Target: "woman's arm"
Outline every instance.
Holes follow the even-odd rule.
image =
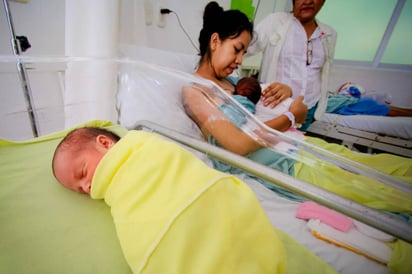
[[[240,155],[245,155],[262,147],[257,142],[239,129],[221,113],[219,109],[210,101],[204,93],[192,86],[192,87],[183,87],[183,102],[186,112],[195,122],[200,128],[203,134],[207,139],[211,134],[215,138],[220,145],[225,149]],[[266,122],[266,125],[280,131],[286,131],[290,126],[290,122],[286,115],[282,115],[278,117]],[[301,99],[294,101],[289,109],[295,116],[295,121],[301,123],[302,121],[302,113],[303,115],[303,121],[306,114],[307,108],[303,104]]]
[[[240,130],[230,121],[223,115],[215,104],[211,102],[207,95],[195,87],[191,86],[185,86],[183,89],[183,104],[188,115],[199,127],[206,139],[211,135],[215,138],[222,147],[237,154],[244,155],[260,148],[261,146],[246,134]]]

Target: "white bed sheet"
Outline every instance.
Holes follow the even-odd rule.
[[[362,130],[384,135],[402,138],[408,140],[412,140],[412,117],[394,117],[382,116],[360,115],[341,115],[328,113],[324,113],[320,121],[329,123],[329,124],[342,126],[354,129]]]
[[[383,265],[347,250],[333,245],[318,239],[312,235],[307,226],[306,221],[298,219],[295,216],[299,203],[285,199],[277,195],[256,181],[242,176],[238,176],[250,186],[256,194],[274,226],[285,232],[325,261],[340,273],[345,274],[354,273],[373,273],[377,274],[390,273],[389,269]]]

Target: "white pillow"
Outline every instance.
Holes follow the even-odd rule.
[[[147,63],[137,61],[134,63],[123,64],[120,69],[119,80],[119,87],[117,97],[117,104],[119,115],[119,123],[129,129],[134,128],[137,122],[141,120],[147,120],[177,131],[198,139],[204,140],[200,130],[194,122],[189,118],[184,109],[182,102],[182,87],[185,85],[191,85],[192,75]]]

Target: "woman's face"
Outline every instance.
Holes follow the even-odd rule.
[[[219,37],[217,33],[214,33],[211,38],[211,64],[214,71],[215,75],[219,80],[225,78],[233,72],[238,66],[242,64],[244,54],[245,54],[249,45],[251,38],[251,34],[245,30],[238,37],[234,38],[229,38],[223,41]]]
[[[303,22],[307,22],[313,20],[322,7],[325,1],[326,0],[295,0],[295,3],[293,7],[293,13],[294,15],[299,21]]]

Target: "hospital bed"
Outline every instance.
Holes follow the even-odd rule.
[[[105,62],[91,58],[29,58],[23,61],[30,65],[29,76],[35,78],[36,70],[51,65],[54,69],[46,69],[54,75],[48,79],[57,87],[56,93],[61,93],[57,105],[49,118],[57,119],[58,125],[53,128],[42,127],[42,122],[49,120],[38,113],[48,113],[42,108],[36,113],[40,137],[32,139],[14,141],[0,140],[0,228],[1,240],[0,273],[130,273],[122,254],[111,219],[109,210],[103,201],[94,201],[83,195],[68,191],[56,182],[51,172],[50,162],[56,145],[70,128],[81,124],[105,127],[123,135],[127,129],[137,128],[156,132],[181,144],[210,165],[210,155],[243,167],[237,156],[211,146],[204,142],[199,129],[185,114],[181,102],[180,93],[183,79],[181,71],[191,72],[197,64],[197,57],[131,46],[122,46],[119,59]],[[256,181],[240,173],[241,178],[253,189],[273,224],[319,257],[341,273],[396,273],[405,262],[392,261],[389,266],[372,260],[348,250],[318,239],[311,234],[306,221],[295,218],[299,203],[280,197]],[[408,237],[411,227],[389,217],[385,214],[337,197],[327,192],[320,196],[303,186],[298,188],[307,197],[341,211],[372,225],[391,230],[391,224],[399,224],[400,229],[392,232]],[[95,97],[80,97],[80,101],[73,101],[68,92],[70,76],[77,75],[73,70],[79,65],[82,71],[92,68],[91,79],[98,76],[97,69],[106,72],[104,65],[108,66],[107,71],[113,72],[117,80],[116,90],[110,97],[106,95],[103,106],[97,97],[100,91],[90,91]],[[246,163],[249,171],[287,187],[296,184],[300,186],[299,181],[284,174]],[[102,116],[110,117],[114,108],[117,114],[111,122],[104,120],[89,121]],[[16,64],[11,58],[2,58],[7,71]],[[82,78],[90,89],[98,87],[103,83],[88,83],[89,78]],[[32,87],[34,94],[43,88],[37,81]],[[10,116],[24,114],[23,110],[18,113],[9,113]],[[410,246],[402,241],[402,248]],[[111,79],[98,78],[100,82]],[[153,71],[159,74],[153,78]],[[93,106],[100,109],[92,111]],[[77,83],[76,87],[85,86]],[[276,173],[269,177],[270,172]]]
[[[385,152],[400,155],[407,157],[412,157],[412,117],[393,117],[383,116],[361,115],[343,115],[328,113],[324,111],[327,98],[327,94],[322,94],[317,112],[315,116],[315,120],[307,130],[308,134],[313,134],[317,136],[323,136],[325,139],[340,143],[354,150],[365,151],[369,153]]]
[[[350,148],[357,149],[356,145],[363,147],[370,153],[382,151],[383,152],[392,153],[408,157],[412,157],[412,117],[388,117],[365,115],[350,115],[350,116],[327,113],[325,113],[320,120],[317,120],[306,130],[310,133],[338,140],[344,145]]]

